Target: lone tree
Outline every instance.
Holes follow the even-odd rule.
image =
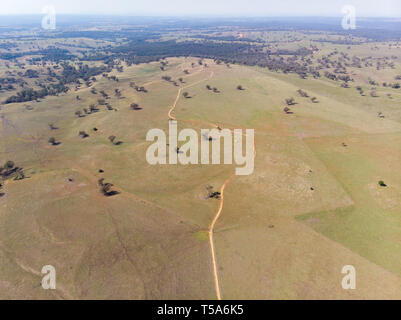
[[[7,163],[5,163],[3,168],[6,170],[9,170],[14,168],[15,167],[15,163],[13,161],[9,160],[7,161],[5,162]]]
[[[110,189],[113,187],[113,184],[109,183],[104,183],[104,178],[103,178],[99,180],[98,183],[101,188],[101,192],[107,197],[112,196],[119,194],[119,193],[120,192],[116,191]]]
[[[50,125],[49,123],[49,128],[52,130],[57,130],[58,128],[54,126],[55,125],[51,123]]]
[[[108,138],[110,141],[110,142],[114,144],[114,142],[116,138],[116,136],[112,135],[113,136],[109,136]]]
[[[241,90],[240,91],[245,89],[241,86],[243,85],[238,85],[237,88],[237,90]]]
[[[387,187],[387,186],[384,181],[381,180],[378,182],[379,186],[383,187]]]
[[[311,99],[312,103],[318,103],[318,101],[316,97],[312,97]]]
[[[286,107],[282,110],[287,114],[291,114],[292,113],[289,107]]]
[[[141,110],[142,108],[136,103],[132,103],[130,106],[131,109],[136,110]]]
[[[79,110],[75,112],[75,116],[76,114],[79,118],[84,116],[82,114],[82,113],[83,112]]]
[[[99,111],[99,109],[93,104],[91,104],[89,108],[91,113],[94,113]]]
[[[54,137],[50,137],[48,141],[51,145],[55,146],[60,144],[62,142],[57,142],[55,138]]]
[[[206,85],[207,90],[212,90],[212,87],[210,85]]]
[[[288,106],[295,105],[295,99],[291,97],[292,98],[289,98],[285,99],[285,101]]]
[[[112,135],[113,136],[109,136],[108,138],[113,145],[119,145],[123,143],[122,141],[118,141],[114,140],[116,139],[116,136]]]
[[[302,89],[298,89],[300,90],[297,90],[298,94],[302,97],[306,97],[305,98],[309,97],[308,93],[302,90]]]
[[[84,131],[79,131],[79,136],[83,137],[81,138],[86,138],[90,136]]]
[[[220,92],[215,86],[213,89],[214,94],[215,93],[220,93]]]
[[[189,93],[188,92],[184,92],[183,95],[184,98],[190,98]]]

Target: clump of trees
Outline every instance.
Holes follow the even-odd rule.
[[[78,65],[78,68],[74,65],[65,62],[61,63],[62,71],[60,75],[52,75],[59,81],[56,83],[44,84],[40,84],[40,89],[36,90],[32,88],[25,88],[16,94],[6,99],[5,104],[11,103],[32,101],[40,99],[50,95],[54,96],[61,93],[65,93],[69,91],[67,84],[75,84],[80,78],[87,82],[94,76],[100,74],[105,71],[110,71],[108,66],[102,66],[90,67],[87,65],[82,64]],[[37,74],[34,70],[28,71],[27,76],[35,78]]]
[[[22,167],[17,167],[13,161],[9,160],[2,166],[0,166],[0,175],[3,180],[8,180],[6,179],[14,178],[14,180],[20,180],[25,179],[25,175]]]
[[[84,114],[83,114],[81,110],[77,110],[75,113],[76,116],[80,118],[85,116],[85,115],[89,115],[93,113],[99,112],[100,110],[95,104],[91,104],[89,107],[89,109],[87,108],[83,108],[83,110]],[[106,104],[107,107],[107,103],[105,103],[103,99],[99,99],[98,103],[101,104]],[[108,109],[110,110],[109,106]],[[112,108],[111,109],[112,111]]]
[[[217,191],[215,191],[213,190],[213,186],[209,185],[207,187],[206,185],[207,194],[207,198],[210,199],[221,199],[221,193]]]
[[[141,86],[138,86],[134,84],[132,87],[132,88],[138,92],[140,92],[147,93],[148,91],[145,87]]]

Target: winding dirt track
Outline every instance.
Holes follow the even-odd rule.
[[[221,293],[218,274],[217,263],[214,241],[213,237],[215,226],[222,212],[224,204],[224,191],[226,187],[231,180],[233,176],[232,174],[223,184],[220,189],[220,202],[218,210],[211,223],[208,230],[209,235],[209,239],[211,254],[213,269],[213,274],[216,294],[217,300],[221,300]],[[213,77],[214,73],[213,70],[208,78],[201,80],[187,86],[182,87],[179,89],[175,100],[168,112],[168,116],[169,120],[177,120],[175,116],[172,115],[172,113],[175,109],[181,95],[182,90],[186,88],[190,87],[207,80]],[[213,123],[204,122],[216,128],[219,126]],[[254,155],[256,158],[256,146],[254,142]],[[180,121],[189,121],[191,120],[180,119]],[[232,131],[234,129],[228,129]],[[243,136],[247,136],[244,133]]]
[[[176,98],[173,104],[169,110],[168,112],[168,116],[169,120],[176,120],[176,118],[171,114],[174,110],[175,109],[180,97],[182,90],[190,87],[205,81],[212,78],[214,74],[214,73],[212,70],[209,78],[201,80],[186,86],[182,87],[179,88]]]
[[[226,187],[226,186],[230,181],[232,177],[231,175],[224,183],[221,188],[220,191],[221,195],[219,208],[209,228],[209,239],[212,258],[213,268],[215,286],[216,294],[218,300],[221,300],[221,294],[218,275],[216,257],[215,252],[215,248],[213,239],[214,227],[220,216],[223,208],[224,202],[224,191]]]

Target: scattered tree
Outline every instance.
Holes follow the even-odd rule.
[[[98,183],[101,188],[101,192],[106,196],[108,197],[113,196],[119,194],[119,193],[120,192],[111,190],[111,189],[113,186],[113,184],[109,183],[104,183],[104,178],[100,178],[102,179],[99,179]]]
[[[51,145],[55,146],[61,144],[61,142],[55,141],[57,140],[53,137],[50,137],[48,141]]]
[[[79,131],[79,136],[83,137],[81,138],[86,138],[90,136],[84,131]]]
[[[295,105],[295,99],[291,97],[292,98],[285,99],[285,101],[288,106]]]
[[[120,141],[116,141],[116,136],[112,135],[113,136],[109,136],[108,138],[113,145],[120,145],[124,142]]]
[[[297,90],[297,91],[301,97],[309,98],[307,97],[309,97],[308,93],[301,89]]]
[[[136,110],[141,110],[142,108],[136,103],[132,103],[130,106],[131,109]]]

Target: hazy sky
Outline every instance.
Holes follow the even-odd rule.
[[[317,16],[340,16],[342,6],[347,5],[355,5],[357,16],[376,16],[401,17],[401,0],[139,0],[15,0],[0,0],[0,14],[25,14],[42,13],[42,8],[46,5],[53,5],[58,13],[91,14],[113,14],[136,15],[167,15],[171,16],[194,15],[262,16],[300,16],[304,15]]]

